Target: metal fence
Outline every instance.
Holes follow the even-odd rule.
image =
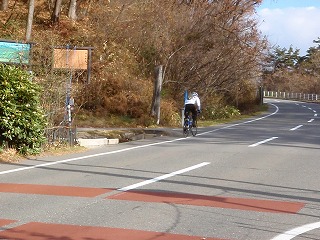
[[[74,145],[76,142],[76,129],[75,127],[61,126],[56,126],[58,127],[47,128],[45,131],[45,135],[47,142],[48,146],[54,146],[65,145],[74,146]]]
[[[264,97],[278,98],[281,99],[289,99],[303,101],[320,102],[320,96],[319,94],[315,94],[297,93],[281,92],[275,91],[264,91]]]

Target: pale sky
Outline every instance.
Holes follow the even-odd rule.
[[[320,35],[320,0],[263,0],[262,5],[257,10],[258,18],[260,22],[259,27],[263,35],[266,35],[272,45],[288,48],[292,45],[294,49],[296,48],[300,49],[300,55],[302,56],[306,54],[306,50],[313,46],[317,46],[313,42],[313,40],[317,40]]]

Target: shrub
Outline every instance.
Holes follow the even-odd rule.
[[[179,126],[179,125],[181,122],[181,110],[176,107],[174,102],[172,100],[168,99],[162,99],[161,102],[160,121],[161,126],[162,125],[169,126]]]
[[[207,119],[228,119],[237,116],[241,115],[239,110],[232,106],[228,106],[228,105],[226,106],[219,106],[212,108],[206,108],[203,112],[204,117]]]
[[[40,107],[40,102],[39,98],[40,92],[40,87],[35,83],[31,81],[31,75],[26,71],[14,66],[7,66],[3,64],[0,64],[0,146],[6,145],[15,148],[20,154],[34,154],[40,152],[41,146],[45,139],[44,136],[45,120],[44,115]]]

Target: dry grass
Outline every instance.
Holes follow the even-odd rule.
[[[15,149],[9,148],[7,149],[3,149],[5,150],[0,151],[0,162],[9,163],[13,163],[18,162],[24,158],[20,155],[18,153]]]
[[[56,147],[52,147],[45,150],[39,154],[35,155],[31,155],[25,156],[20,155],[16,150],[11,148],[3,150],[0,153],[0,163],[17,163],[27,159],[35,159],[39,157],[56,156],[60,156],[68,154],[83,152],[85,152],[87,149],[83,147],[79,146],[70,147],[68,146],[58,146]]]
[[[75,153],[84,152],[88,149],[85,148],[80,146],[74,146],[72,147],[68,146],[64,145],[66,146],[60,145],[62,146],[52,147],[47,149],[40,154],[34,157],[43,156],[58,156]]]

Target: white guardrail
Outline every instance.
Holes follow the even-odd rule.
[[[320,101],[320,95],[318,94],[314,94],[296,93],[280,92],[274,91],[264,91],[264,97],[276,98],[283,99],[290,99],[304,101],[312,101],[316,102]]]

